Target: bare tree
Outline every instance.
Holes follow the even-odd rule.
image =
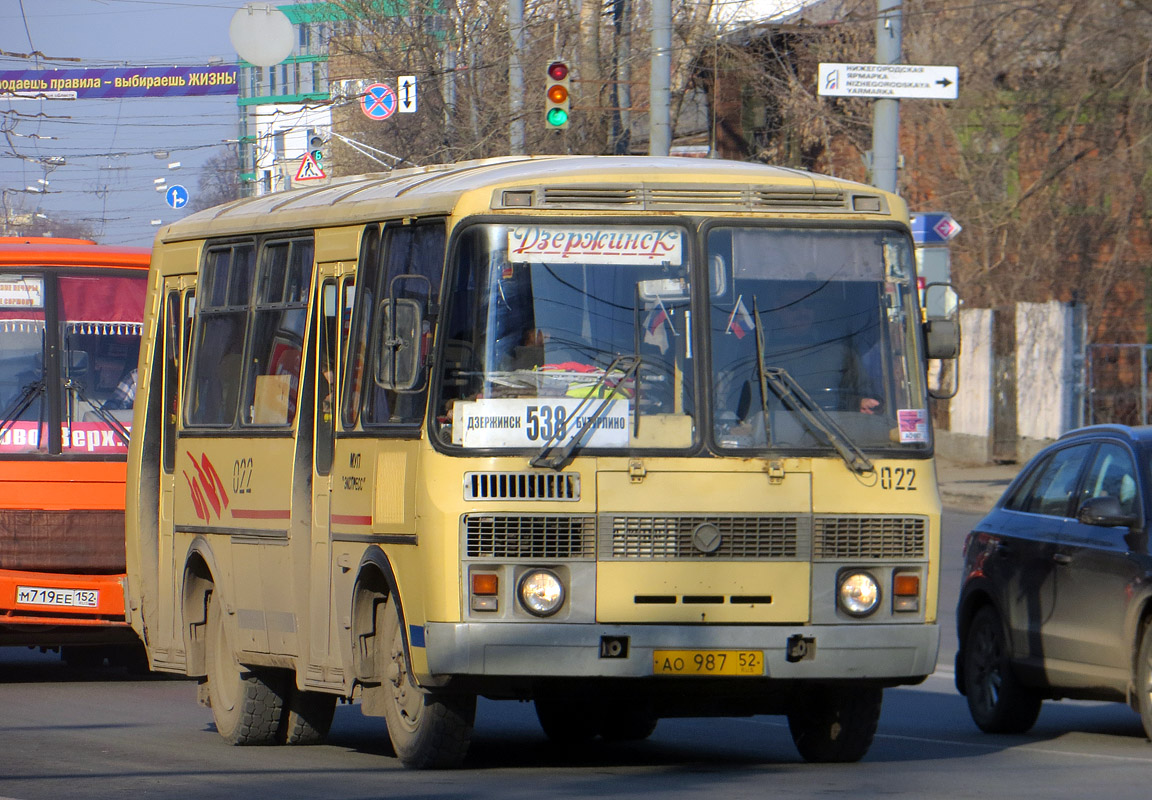
[[[240,166],[237,148],[230,148],[226,151],[216,154],[207,159],[202,169],[199,184],[199,191],[189,204],[192,211],[198,211],[238,199],[243,195],[239,176]]]
[[[374,122],[361,113],[356,97],[340,102],[333,112],[338,144],[332,148],[334,174],[379,170],[412,163],[421,164],[506,155],[509,150],[509,100],[508,65],[511,43],[505,3],[500,0],[415,1],[410,13],[400,16],[374,0],[342,0],[339,4],[348,20],[331,40],[330,81],[353,80],[390,83],[399,75],[416,75],[419,111]],[[643,147],[647,139],[648,0],[526,0],[524,12],[525,48],[520,59],[525,77],[524,124],[528,153],[615,153]],[[689,96],[694,54],[714,37],[710,0],[674,0],[673,123]],[[567,130],[548,130],[544,124],[545,68],[555,58],[565,58],[572,66],[572,120]]]

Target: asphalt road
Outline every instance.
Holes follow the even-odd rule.
[[[859,764],[827,766],[805,764],[794,750],[784,718],[662,720],[649,741],[623,744],[594,743],[578,749],[555,747],[543,736],[530,704],[480,702],[473,747],[462,771],[421,773],[405,771],[392,756],[383,720],[363,717],[356,706],[339,706],[328,745],[304,748],[239,748],[227,746],[214,731],[209,711],[196,705],[194,682],[158,677],[138,681],[117,670],[80,672],[51,655],[20,649],[0,649],[0,797],[39,800],[118,798],[415,798],[633,798],[724,798],[863,796],[931,798],[996,797],[1081,798],[1107,792],[1110,800],[1147,797],[1152,755],[1136,714],[1122,705],[1090,703],[1047,703],[1035,729],[1026,736],[987,736],[977,731],[952,683],[951,664],[956,640],[949,621],[958,588],[959,548],[973,515],[947,514],[941,604],[945,626],[939,671],[921,686],[887,691],[878,736],[868,756]]]

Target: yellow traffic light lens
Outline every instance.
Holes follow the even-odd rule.
[[[553,108],[548,111],[546,117],[548,124],[554,127],[560,127],[566,124],[568,120],[568,113],[562,109],[558,108]]]
[[[564,102],[568,97],[568,90],[564,87],[560,85],[554,85],[548,89],[547,95],[549,100],[553,103],[559,104]]]

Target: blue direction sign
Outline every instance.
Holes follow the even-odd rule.
[[[371,119],[380,120],[387,119],[396,112],[398,104],[397,97],[393,89],[386,84],[376,83],[366,87],[364,96],[360,99],[363,113]]]
[[[942,244],[947,243],[957,235],[962,229],[961,225],[948,213],[932,212],[921,213],[911,217],[911,226],[914,242],[921,245]]]
[[[189,201],[189,194],[186,188],[181,185],[177,184],[169,187],[165,195],[167,204],[174,209],[179,209],[184,207]]]

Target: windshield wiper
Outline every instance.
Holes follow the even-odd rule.
[[[23,387],[20,395],[4,413],[0,421],[0,438],[5,434],[31,405],[35,399],[46,391],[45,381],[41,380],[32,382]]]
[[[873,465],[863,452],[835,422],[827,412],[817,404],[812,399],[785,369],[777,367],[764,367],[763,372],[766,382],[786,406],[799,413],[808,428],[823,435],[852,470],[858,473],[872,472]]]
[[[615,370],[619,369],[623,371],[621,377],[611,388],[607,396],[601,398],[586,423],[577,430],[558,455],[547,456],[563,436],[559,425],[554,432],[544,443],[541,449],[529,462],[532,467],[544,466],[558,470],[566,463],[575,449],[595,426],[596,422],[604,415],[618,394],[622,394],[622,388],[629,377],[636,376],[643,361],[640,356],[631,355],[616,357],[569,416],[569,419],[579,419],[583,411],[595,400],[595,396],[604,386]]]
[[[84,391],[82,384],[73,379],[66,379],[64,389],[75,391],[78,397],[89,406],[98,417],[120,435],[127,447],[130,437],[130,433],[120,422],[102,406],[97,404],[88,397]]]
[[[767,387],[771,389],[785,405],[800,414],[801,418],[810,431],[819,433],[832,445],[851,470],[860,473],[870,472],[873,468],[871,461],[823,408],[818,405],[784,368],[766,366],[764,362],[764,343],[757,303],[753,298],[754,324],[756,335],[757,364],[760,383],[766,441],[770,444],[767,395]]]

